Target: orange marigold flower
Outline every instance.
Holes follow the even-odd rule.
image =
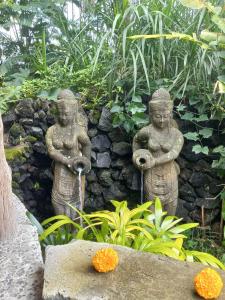
[[[223,283],[221,278],[219,274],[214,270],[210,268],[205,268],[199,273],[195,276],[194,281],[195,289],[199,295],[203,298],[208,300],[217,298],[220,294],[223,287]]]
[[[114,270],[118,264],[119,259],[118,256],[117,252],[111,248],[105,248],[98,250],[95,255],[92,259],[92,263],[97,272],[108,272]]]

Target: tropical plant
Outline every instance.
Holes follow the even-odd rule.
[[[129,37],[135,40],[141,38],[145,40],[148,39],[151,41],[157,39],[163,46],[168,39],[173,46],[174,40],[179,43],[181,39],[186,44],[191,44],[192,52],[188,51],[187,56],[197,54],[193,61],[198,67],[199,72],[196,70],[190,72],[191,65],[190,61],[181,69],[181,73],[177,74],[175,81],[180,82],[180,78],[184,72],[185,76],[185,80],[181,86],[182,94],[189,98],[189,105],[193,105],[197,110],[198,114],[192,112],[188,112],[188,105],[179,104],[177,108],[178,112],[182,119],[191,121],[195,124],[196,130],[184,134],[186,139],[196,142],[192,149],[196,154],[201,153],[208,155],[210,150],[204,141],[213,135],[213,129],[206,126],[202,126],[202,122],[212,119],[224,120],[225,114],[224,106],[225,100],[225,83],[224,66],[223,61],[225,57],[225,53],[223,50],[225,47],[225,17],[223,3],[220,1],[208,1],[200,0],[196,1],[188,0],[179,0],[183,5],[196,10],[200,12],[199,21],[197,26],[190,26],[191,31],[171,32],[168,27],[164,32],[159,32],[152,34],[145,34]],[[198,90],[199,96],[197,97],[189,88],[193,79],[199,82]],[[223,154],[221,158],[213,163],[212,166],[218,169],[224,169],[224,163]],[[212,151],[214,152],[221,153],[221,145]],[[206,14],[208,20],[205,24],[202,19],[206,19]],[[214,65],[215,72],[210,68]],[[209,74],[214,76],[208,77]],[[193,12],[193,9],[188,12]]]
[[[215,82],[220,68],[220,58],[213,52],[199,46],[200,42],[183,44],[178,40],[166,40],[162,38],[147,43],[143,40],[135,41],[127,39],[128,36],[140,34],[160,34],[176,32],[180,32],[185,36],[189,36],[194,32],[199,32],[201,28],[208,28],[210,23],[210,15],[200,10],[194,11],[173,0],[165,1],[138,1],[138,5],[126,0],[108,0],[94,1],[95,5],[91,5],[89,1],[72,1],[80,10],[80,18],[68,17],[67,13],[69,1],[64,0],[50,1],[39,1],[38,10],[36,1],[32,0],[25,1],[4,1],[1,8],[2,26],[6,29],[15,28],[15,39],[5,33],[1,35],[4,55],[1,65],[2,80],[9,85],[15,85],[10,76],[22,68],[30,71],[28,81],[22,82],[22,92],[19,97],[25,97],[31,89],[30,97],[40,97],[53,98],[56,87],[70,87],[76,91],[83,91],[82,81],[72,82],[77,73],[88,70],[88,81],[84,93],[90,102],[107,104],[113,113],[113,126],[123,126],[129,133],[134,133],[137,128],[144,125],[148,120],[145,112],[146,108],[145,103],[147,96],[160,86],[166,87],[170,90],[173,97],[181,99],[185,96],[197,99],[195,106],[206,110],[208,108],[206,99],[211,98],[212,90],[211,82]],[[56,65],[60,69],[55,76]],[[15,101],[13,95],[8,101]],[[8,102],[7,96],[1,101]],[[89,92],[93,86],[94,93]]]
[[[221,262],[210,254],[202,252],[185,250],[183,247],[183,241],[186,237],[183,232],[195,227],[199,224],[195,223],[177,225],[183,220],[172,216],[166,216],[167,213],[162,211],[161,201],[157,198],[155,202],[155,208],[153,213],[151,210],[152,202],[147,202],[131,210],[128,207],[126,201],[119,202],[114,200],[112,201],[115,211],[106,211],[108,210],[94,212],[90,214],[85,214],[74,208],[83,219],[84,227],[75,222],[68,217],[63,215],[55,216],[44,221],[41,226],[38,223],[40,241],[45,245],[50,243],[59,241],[65,243],[65,234],[62,235],[61,227],[70,225],[77,231],[70,234],[69,238],[82,239],[121,245],[130,247],[138,250],[165,255],[180,260],[195,261],[199,261],[206,264],[219,267],[225,269]],[[42,226],[47,227],[44,231]]]

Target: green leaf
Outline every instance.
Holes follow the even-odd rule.
[[[221,199],[224,201],[225,199],[225,188],[220,194]],[[223,206],[224,214],[225,212],[225,203],[222,204],[224,204]]]
[[[79,230],[80,228],[80,226],[72,221],[73,220],[60,220],[49,227],[39,236],[39,240],[41,241],[45,239],[46,237],[52,233],[57,229],[63,226],[63,225],[72,224],[73,226],[78,228]]]
[[[225,147],[221,145],[213,149],[213,153],[220,153],[221,156],[225,157]]]
[[[224,83],[225,83],[225,75],[220,75],[222,76],[218,76],[218,80]],[[225,54],[225,51],[224,52]]]
[[[213,6],[210,2],[206,2],[207,9],[211,12],[216,15],[220,15],[220,12],[221,14],[223,8],[221,7],[223,6]]]
[[[190,8],[195,9],[201,9],[205,7],[205,1],[201,0],[179,0],[181,3],[183,5]]]
[[[52,217],[51,217],[44,220],[41,224],[43,226],[44,226],[52,222],[58,220],[56,221],[63,220],[69,220],[69,221],[71,220],[68,216],[64,215],[57,215]]]
[[[212,136],[213,130],[212,128],[205,128],[200,130],[199,129],[199,134],[203,136],[203,138],[208,138]]]
[[[225,267],[223,263],[221,262],[216,258],[212,255],[211,254],[197,251],[190,251],[186,250],[187,253],[193,256],[195,260],[199,261],[204,264],[209,265],[216,267],[218,267],[222,269],[223,270],[225,270]]]
[[[194,114],[190,112],[185,113],[182,117],[181,115],[181,119],[186,120],[187,120],[191,121],[195,119],[194,116]]]
[[[155,208],[155,221],[156,229],[158,229],[161,223],[162,217],[163,216],[162,205],[160,199],[157,197],[155,200],[155,204],[154,202]]]
[[[140,56],[141,60],[145,75],[146,81],[148,88],[149,92],[150,91],[150,87],[149,78],[148,71],[145,60],[144,56],[139,46],[136,45],[137,48]]]
[[[134,93],[135,93],[137,82],[137,56],[135,56],[135,54],[133,50],[130,50],[131,56],[132,54],[133,66],[133,81],[134,79],[133,87]]]
[[[208,42],[215,42],[224,44],[225,42],[225,35],[221,33],[217,32],[212,32],[205,30],[200,33],[200,38]]]
[[[123,112],[124,108],[121,106],[117,105],[113,105],[110,111],[112,112],[110,113],[118,113]]]
[[[132,102],[135,102],[142,103],[142,99],[141,96],[137,95],[133,95],[132,98]]]
[[[225,18],[222,18],[216,15],[213,15],[211,19],[225,34]]]
[[[35,218],[33,214],[28,211],[26,211],[26,215],[30,221],[32,225],[36,227],[38,234],[39,234],[43,233],[44,229],[37,219]]]
[[[189,140],[191,140],[195,141],[199,140],[199,134],[196,132],[189,132],[183,135],[183,136]]]
[[[214,52],[219,56],[217,57],[224,58],[225,60],[225,51],[218,51]],[[224,80],[220,79],[219,78],[220,76],[218,78],[219,80],[224,81],[225,83],[225,75],[220,77],[223,77],[224,77]]]
[[[225,84],[224,80],[223,82],[218,80],[215,85],[214,91],[218,93],[219,94],[225,94]],[[222,78],[225,76],[221,76]]]
[[[130,102],[127,107],[127,109],[130,113],[131,112],[132,115],[137,114],[135,113],[145,112],[146,108],[144,104],[137,102]]]
[[[179,225],[171,229],[170,232],[175,233],[177,234],[190,229],[198,226],[200,224],[198,223],[187,223],[189,224],[185,224]]]
[[[197,154],[202,153],[206,155],[208,155],[209,151],[209,148],[206,146],[204,146],[204,147],[199,144],[198,144],[194,146],[193,145],[192,151]]]
[[[126,119],[123,113],[118,113],[113,116],[113,121],[112,123],[113,127],[118,127],[123,124],[123,123]]]
[[[176,108],[176,109],[178,112],[183,111],[186,109],[186,106],[182,104],[179,104]]]
[[[132,117],[132,120],[138,125],[144,124],[148,124],[149,122],[149,118],[145,113],[141,112],[139,112],[135,113]]]
[[[123,124],[124,128],[128,134],[129,133],[132,132],[134,130],[135,124],[134,120],[130,119],[126,119]]]
[[[207,115],[205,114],[201,114],[200,116],[195,118],[194,120],[198,122],[208,121],[209,119]]]

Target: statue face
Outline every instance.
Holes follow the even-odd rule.
[[[169,127],[171,116],[171,112],[168,110],[164,110],[162,111],[156,111],[152,114],[151,115],[151,119],[153,124],[158,128],[163,129],[167,127]]]
[[[59,122],[62,126],[66,126],[73,123],[74,121],[74,116],[75,112],[70,110],[64,109],[66,110],[60,110],[59,113]]]

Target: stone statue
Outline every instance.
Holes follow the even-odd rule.
[[[56,124],[52,126],[47,130],[46,137],[46,142],[49,155],[55,162],[54,171],[54,177],[52,195],[52,203],[56,214],[65,214],[74,219],[78,215],[67,203],[72,205],[79,209],[82,209],[84,198],[84,177],[80,180],[80,176],[85,174],[90,171],[91,165],[90,161],[91,145],[84,122],[84,118],[80,116],[78,109],[79,109],[78,101],[74,95],[70,90],[63,90],[59,93],[57,102],[58,118]]]
[[[182,148],[184,140],[181,132],[174,126],[175,122],[172,118],[173,103],[170,98],[170,94],[165,89],[161,88],[153,94],[152,99],[149,103],[149,111],[151,124],[138,131],[133,140],[133,163],[139,170],[144,172],[144,183],[145,199],[148,201],[152,200],[156,197],[159,197],[163,205],[164,210],[168,211],[168,215],[175,215],[177,205],[178,191],[178,175],[180,170],[178,164],[174,161],[178,156]]]
[[[16,212],[15,207],[13,203],[13,197],[11,185],[11,170],[8,165],[6,159],[4,150],[3,125],[1,115],[0,116],[0,241],[6,240],[8,239],[12,239],[15,234],[16,230]]]

